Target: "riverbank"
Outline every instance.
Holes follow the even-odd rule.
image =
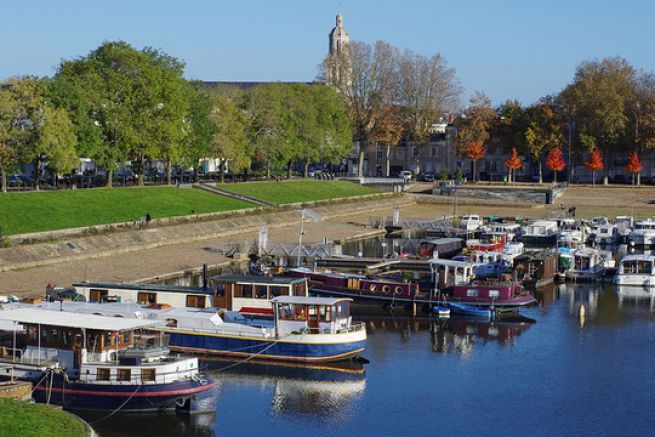
[[[6,399],[0,399],[0,433],[7,436],[34,437],[52,436],[63,437],[83,437],[89,433],[83,421],[74,416],[55,407]]]

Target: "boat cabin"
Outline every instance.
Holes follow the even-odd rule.
[[[82,282],[73,285],[77,293],[81,294],[87,302],[106,303],[136,303],[143,305],[155,307],[160,306],[200,308],[212,307],[212,292],[209,288],[197,287],[190,287],[156,284],[104,283]]]
[[[467,261],[460,261],[440,259],[429,260],[429,265],[435,276],[438,276],[438,287],[441,289],[448,288],[459,284],[466,283],[474,277],[474,264]]]
[[[477,230],[481,225],[482,227],[483,222],[479,215],[463,215],[460,224],[460,228],[469,231],[473,231]]]
[[[645,275],[655,275],[655,256],[651,255],[628,255],[623,258],[620,263],[619,274],[623,274],[628,275],[628,274]]]
[[[328,333],[335,334],[346,332],[351,329],[352,321],[350,314],[350,304],[353,300],[348,298],[314,297],[292,296],[278,296],[271,300],[275,317],[275,328],[278,337],[295,332],[306,332],[310,334]]]
[[[531,253],[525,253],[514,258],[514,269],[517,279],[521,281],[527,286],[538,287],[553,282],[557,272],[558,262],[558,254],[545,250],[537,252]]]
[[[221,275],[210,278],[210,283],[214,299],[214,306],[244,313],[272,315],[271,300],[279,296],[299,296],[304,297],[308,296],[308,285],[307,278],[291,277],[275,277],[251,275]]]
[[[419,251],[419,256],[431,258],[431,257],[444,258],[449,258],[459,253],[463,247],[463,239],[459,238],[441,238],[437,239],[425,240],[420,242]]]
[[[511,241],[515,239],[520,233],[521,225],[514,223],[502,223],[492,222],[485,225],[489,232],[494,233],[505,233],[507,237],[507,241]]]

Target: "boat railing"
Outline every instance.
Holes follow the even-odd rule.
[[[196,368],[190,369],[184,369],[166,372],[155,371],[153,380],[153,374],[144,377],[145,374],[139,371],[156,367],[156,363],[144,363],[137,365],[123,365],[106,362],[94,362],[92,363],[85,363],[96,368],[121,370],[124,369],[131,369],[136,371],[130,373],[130,380],[123,380],[118,378],[118,374],[110,371],[108,379],[97,379],[97,373],[93,374],[80,374],[80,380],[90,382],[100,382],[110,384],[151,384],[175,381],[185,379],[191,379],[198,373]]]
[[[365,323],[363,322],[358,322],[356,323],[351,323],[350,330],[349,328],[348,332],[357,332],[365,330]]]

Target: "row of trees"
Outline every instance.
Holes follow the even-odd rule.
[[[576,158],[588,157],[595,149],[604,162],[611,163],[615,156],[629,156],[631,161],[638,160],[637,151],[655,148],[655,74],[635,70],[627,61],[621,58],[607,58],[600,60],[586,61],[580,64],[571,83],[564,88],[559,94],[545,97],[535,104],[523,107],[518,101],[507,101],[495,109],[483,93],[477,93],[471,97],[468,106],[457,121],[457,142],[459,155],[468,157],[474,163],[485,156],[485,148],[514,147],[521,153],[527,156],[538,169],[541,183],[543,158],[548,156],[545,162],[548,168],[555,172],[562,171],[566,165],[574,165]],[[604,170],[604,183],[607,183],[609,166],[594,165],[594,172]],[[571,155],[566,164],[562,150],[570,146]],[[518,169],[514,160],[507,168]],[[629,168],[642,168],[636,164]]]
[[[432,133],[432,127],[444,117],[458,110],[460,102],[461,88],[456,80],[454,69],[448,67],[446,60],[438,53],[427,56],[408,50],[403,51],[383,41],[370,44],[353,40],[344,50],[327,56],[320,68],[319,77],[337,90],[345,98],[352,129],[352,140],[360,144],[359,175],[363,175],[364,153],[369,143],[381,143],[389,146],[401,140],[427,143]]]
[[[80,157],[86,157],[107,170],[107,184],[111,187],[113,172],[128,161],[143,185],[146,162],[157,160],[165,163],[167,182],[171,182],[172,166],[178,164],[196,168],[201,158],[221,158],[221,168],[228,161],[232,169],[247,168],[253,160],[264,160],[270,175],[271,165],[286,165],[289,172],[293,161],[302,160],[306,168],[312,161],[341,158],[350,148],[350,127],[343,98],[334,90],[322,85],[274,85],[258,87],[246,94],[232,92],[206,93],[198,83],[183,79],[184,64],[173,57],[152,48],[137,50],[125,42],[106,42],[86,56],[61,62],[53,78],[41,79],[29,77],[11,79],[0,84],[0,173],[2,190],[6,192],[6,175],[26,163],[34,163],[34,185],[38,190],[38,176],[44,163],[60,174],[69,173],[77,167]]]

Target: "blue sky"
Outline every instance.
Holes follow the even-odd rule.
[[[510,97],[528,104],[544,95],[560,91],[572,78],[576,67],[582,60],[607,56],[623,56],[636,67],[655,71],[655,1],[647,0],[485,0],[288,0],[176,1],[162,0],[58,1],[33,0],[29,2],[6,1],[0,10],[0,78],[18,75],[52,75],[59,61],[84,55],[105,40],[123,39],[136,47],[153,46],[186,61],[186,77],[204,80],[310,81],[315,77],[318,65],[327,51],[328,35],[338,11],[344,15],[344,24],[351,38],[371,42],[380,39],[397,46],[426,54],[440,51],[455,70],[467,96],[477,90],[485,91],[497,104]]]

